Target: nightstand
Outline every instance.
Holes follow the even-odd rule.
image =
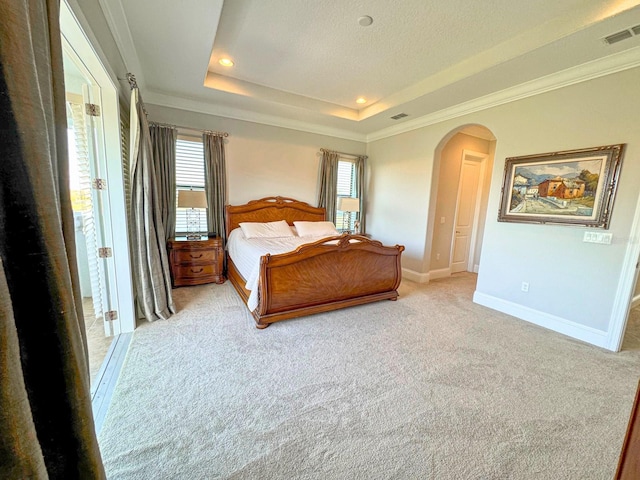
[[[204,237],[200,240],[188,240],[184,237],[177,237],[167,242],[173,287],[205,284],[214,282],[219,284],[224,283],[225,279],[223,272],[224,256],[222,241],[219,237]]]

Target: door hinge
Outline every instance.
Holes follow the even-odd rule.
[[[106,311],[105,314],[105,321],[110,321],[117,320],[118,318],[118,314],[116,310],[111,310],[113,311]]]
[[[109,247],[99,247],[98,250],[98,257],[101,258],[107,258],[112,257],[112,249]]]
[[[100,109],[99,105],[89,103],[85,103],[85,110],[87,115],[97,117],[95,116],[100,116]]]
[[[96,178],[92,180],[92,185],[93,189],[98,190],[105,190],[107,187],[106,180],[104,179]]]

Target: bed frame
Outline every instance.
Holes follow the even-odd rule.
[[[273,322],[387,299],[396,300],[398,296],[397,289],[401,280],[401,254],[403,246],[388,247],[360,235],[343,234],[300,246],[295,251],[283,254],[262,256],[259,277],[259,305],[252,313],[258,328],[266,328]],[[313,207],[306,203],[283,197],[268,197],[237,206],[226,205],[226,229],[227,235],[242,222],[267,222],[285,220],[291,225],[296,221],[325,221],[325,209]],[[250,293],[244,286],[247,282],[238,271],[231,259],[227,258],[228,278],[246,304]],[[359,241],[350,243],[351,238]],[[328,243],[337,240],[335,244]]]

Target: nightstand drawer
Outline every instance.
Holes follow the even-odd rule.
[[[217,261],[216,251],[213,249],[194,249],[192,250],[176,250],[175,255],[175,261],[180,264],[184,264],[193,265],[199,263],[206,263],[210,264]]]
[[[215,282],[220,284],[225,282],[224,269],[224,253],[222,240],[218,237],[206,237],[200,240],[174,239],[169,240],[167,244],[171,270],[172,282],[174,287],[193,285],[198,285]]]
[[[202,265],[180,266],[175,267],[174,271],[174,275],[176,279],[181,278],[196,278],[215,275],[218,273],[216,267],[211,264],[207,265]]]

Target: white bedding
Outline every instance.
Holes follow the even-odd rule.
[[[268,253],[274,255],[293,251],[300,245],[315,242],[325,237],[301,237],[296,235],[291,237],[263,238],[255,238],[247,239],[240,228],[236,228],[228,235],[227,248],[229,255],[237,269],[246,281],[245,288],[251,292],[247,303],[249,310],[253,312],[259,304],[258,284],[260,267],[260,257]],[[291,228],[295,233],[295,228]]]

